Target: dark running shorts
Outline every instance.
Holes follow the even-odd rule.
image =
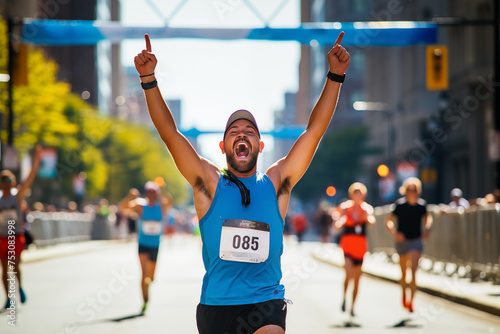
[[[285,329],[285,323],[287,311],[286,302],[282,299],[277,299],[255,304],[241,305],[216,306],[200,304],[198,305],[196,314],[198,330],[200,334],[250,334],[267,325],[277,325]]]
[[[406,254],[411,250],[423,252],[423,243],[421,238],[416,238],[414,239],[407,239],[402,242],[398,242],[396,243],[396,247],[397,253],[402,255]]]
[[[139,246],[138,250],[139,254],[147,253],[149,257],[150,260],[155,262],[157,261],[158,253],[159,248],[153,248],[139,245]]]
[[[352,262],[354,266],[361,266],[363,263],[363,259],[356,259],[352,256],[348,254],[344,254],[344,255],[345,258],[349,258]]]

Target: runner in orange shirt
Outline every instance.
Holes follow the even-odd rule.
[[[342,311],[345,312],[346,308],[346,297],[347,291],[350,281],[353,281],[353,285],[351,311],[351,315],[355,317],[354,306],[358,291],[359,282],[364,255],[367,251],[366,228],[367,225],[372,225],[376,222],[373,213],[373,208],[364,201],[367,191],[366,186],[358,182],[354,182],[349,188],[348,192],[350,199],[339,206],[341,216],[334,226],[337,228],[343,228],[343,232],[340,241],[340,247],[343,249],[345,261],[345,278],[343,296]]]

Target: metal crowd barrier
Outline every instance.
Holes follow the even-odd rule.
[[[94,219],[93,215],[88,213],[68,212],[48,212],[32,211],[27,216],[27,222],[29,225],[29,230],[32,235],[36,246],[47,246],[62,243],[89,240],[91,237],[92,227]]]
[[[433,224],[429,238],[424,241],[423,257],[431,261],[433,269],[437,263],[444,272],[449,264],[456,270],[445,272],[449,274],[454,274],[462,267],[471,278],[490,279],[500,282],[500,203],[490,205],[474,207],[466,213],[462,210],[443,213],[438,205],[428,205],[427,209],[433,218]],[[377,222],[374,227],[367,230],[368,248],[371,253],[384,253],[391,257],[396,253],[394,239],[386,229],[385,224],[386,217],[391,211],[391,205],[375,208],[374,214]]]

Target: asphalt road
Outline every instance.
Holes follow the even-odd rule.
[[[164,333],[197,333],[195,321],[195,310],[199,300],[202,279],[204,272],[201,257],[201,244],[198,238],[187,236],[177,236],[163,241],[159,257],[155,281],[151,287],[150,303],[146,315],[140,315],[141,302],[139,265],[136,242],[110,244],[108,248],[85,252],[75,255],[62,256],[22,265],[23,284],[28,296],[28,302],[15,308],[16,327],[9,325],[6,311],[0,314],[0,333],[58,334],[95,333],[101,334]],[[400,291],[396,284],[366,276],[362,277],[356,309],[357,316],[353,318],[340,311],[342,286],[344,274],[342,270],[317,261],[311,256],[318,244],[314,243],[297,244],[294,240],[287,240],[283,260],[284,283],[287,289],[286,297],[294,303],[288,307],[287,333],[314,334],[347,332],[356,333],[500,333],[500,318],[423,293],[418,293],[415,305],[416,313],[410,314],[400,306]]]

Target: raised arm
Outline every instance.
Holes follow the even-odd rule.
[[[140,194],[138,190],[134,188],[132,188],[124,199],[121,200],[118,204],[118,208],[120,212],[128,216],[131,212],[135,212],[137,215],[142,216],[142,212],[143,208],[142,207],[137,201],[137,198],[138,200]]]
[[[27,178],[22,184],[19,189],[19,191],[17,195],[17,199],[19,203],[22,203],[35,178],[38,171],[41,160],[41,152],[42,148],[41,145],[37,145],[35,148],[33,160],[33,164],[30,172]]]
[[[326,81],[319,99],[312,111],[306,129],[297,140],[286,157],[279,161],[268,170],[268,174],[276,185],[277,179],[280,187],[285,184],[291,189],[300,179],[307,169],[314,155],[319,144],[329,125],[335,110],[340,90],[341,83],[326,79]],[[330,72],[343,77],[350,61],[350,55],[340,44],[345,32],[341,32],[333,47],[327,55]]]
[[[157,86],[154,72],[157,64],[157,58],[152,52],[149,36],[145,34],[146,48],[134,58],[135,66],[141,78],[141,83],[146,85],[144,92],[149,113],[154,124],[161,138],[166,145],[177,167],[181,173],[193,187],[201,181],[206,180],[206,171],[210,164],[204,159],[200,157],[189,142],[179,131],[175,123],[173,116],[161,94]]]

